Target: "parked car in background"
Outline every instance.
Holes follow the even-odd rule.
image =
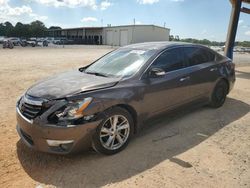
[[[4,40],[3,45],[4,50],[6,48],[13,49],[14,47],[14,43],[13,45],[12,41],[8,40]]]
[[[4,36],[0,36],[0,44],[3,44],[5,39],[5,37]]]
[[[49,44],[53,44],[54,38],[55,37],[46,37],[45,39],[47,40]]]
[[[16,37],[10,37],[12,38],[8,38],[6,39],[12,42],[14,46],[18,46],[22,44],[21,39]]]
[[[40,46],[47,47],[49,43],[46,38],[37,38],[36,41],[37,41],[37,45]]]
[[[27,38],[26,44],[27,42],[27,46],[32,46],[33,47],[37,46],[37,42],[36,38],[29,38],[28,40]]]
[[[224,47],[218,46],[211,46],[210,48],[215,51],[219,52],[223,50],[221,49]]]
[[[21,39],[16,37],[13,37],[9,38],[3,38],[2,41],[3,39],[3,43],[7,41],[9,41],[15,46],[25,46],[25,42]]]
[[[47,43],[59,45],[63,45],[66,44],[64,45],[69,44],[75,44],[75,41],[74,40],[70,40],[64,37],[55,37],[57,38],[52,37],[48,37],[45,39],[49,42]]]
[[[25,93],[17,102],[16,108],[17,114],[17,130],[22,140],[27,146],[40,151],[61,154],[66,154],[78,151],[92,146],[97,152],[110,155],[121,151],[127,146],[131,138],[148,119],[185,105],[209,104],[213,108],[221,107],[224,103],[227,95],[233,87],[235,80],[235,66],[231,60],[204,46],[185,43],[164,42],[147,43],[135,44],[120,48],[102,57],[91,64],[73,71],[60,74],[39,82],[28,89]]]
[[[54,38],[53,43],[53,44],[57,44],[57,45],[61,44],[61,38]]]

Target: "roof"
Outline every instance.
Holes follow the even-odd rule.
[[[103,29],[103,27],[77,27],[75,28],[69,28],[55,29],[48,29],[48,31],[59,31],[72,30],[76,30],[91,29]]]
[[[54,29],[48,29],[48,31],[59,31],[72,30],[76,30],[91,29],[97,29],[110,28],[125,27],[140,27],[144,26],[149,27],[156,27],[164,29],[170,30],[169,28],[161,27],[162,26],[150,25],[143,25],[139,24],[141,25],[123,25],[115,26],[99,27],[82,27],[70,28]]]
[[[138,49],[151,50],[155,49],[153,50],[160,50],[164,49],[168,47],[180,46],[187,45],[194,45],[194,44],[182,42],[165,41],[163,42],[149,42],[133,44],[127,46],[121,47],[124,48],[131,48]]]
[[[158,28],[170,30],[169,28],[159,26],[151,24],[136,24],[134,25],[126,25],[112,26],[102,27],[104,28],[108,28],[106,29],[110,28],[125,27],[157,27]]]

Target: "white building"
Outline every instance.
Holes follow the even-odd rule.
[[[158,41],[168,41],[169,37],[170,29],[152,25],[130,25],[126,26],[121,26],[107,27],[103,29],[104,43],[104,44],[109,45],[118,46],[122,46],[135,43],[147,42]]]
[[[170,29],[158,26],[152,25],[128,25],[124,26],[120,26],[100,27],[86,27],[76,28],[60,29],[48,30],[48,36],[53,37],[64,37],[68,39],[72,40],[79,44],[101,44],[115,46],[122,46],[130,44],[143,42],[162,41],[168,41],[169,39]]]

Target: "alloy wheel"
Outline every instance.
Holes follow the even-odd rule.
[[[129,136],[130,131],[130,127],[129,122],[126,117],[125,117],[121,115],[114,115],[112,116],[106,120],[101,128],[100,135],[100,141],[103,147],[109,150],[115,150],[119,148],[124,145],[124,144],[127,140]]]

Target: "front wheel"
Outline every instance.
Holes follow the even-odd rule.
[[[211,99],[210,106],[214,108],[218,108],[222,106],[224,103],[225,102],[228,91],[228,85],[225,80],[220,80],[216,85],[212,94]]]
[[[119,107],[115,107],[107,111],[106,116],[106,117],[100,124],[97,128],[95,133],[93,137],[93,141],[92,143],[93,149],[100,153],[108,155],[111,155],[119,152],[125,148],[128,144],[131,136],[133,133],[133,129],[134,125],[132,117],[129,112],[124,109]]]

